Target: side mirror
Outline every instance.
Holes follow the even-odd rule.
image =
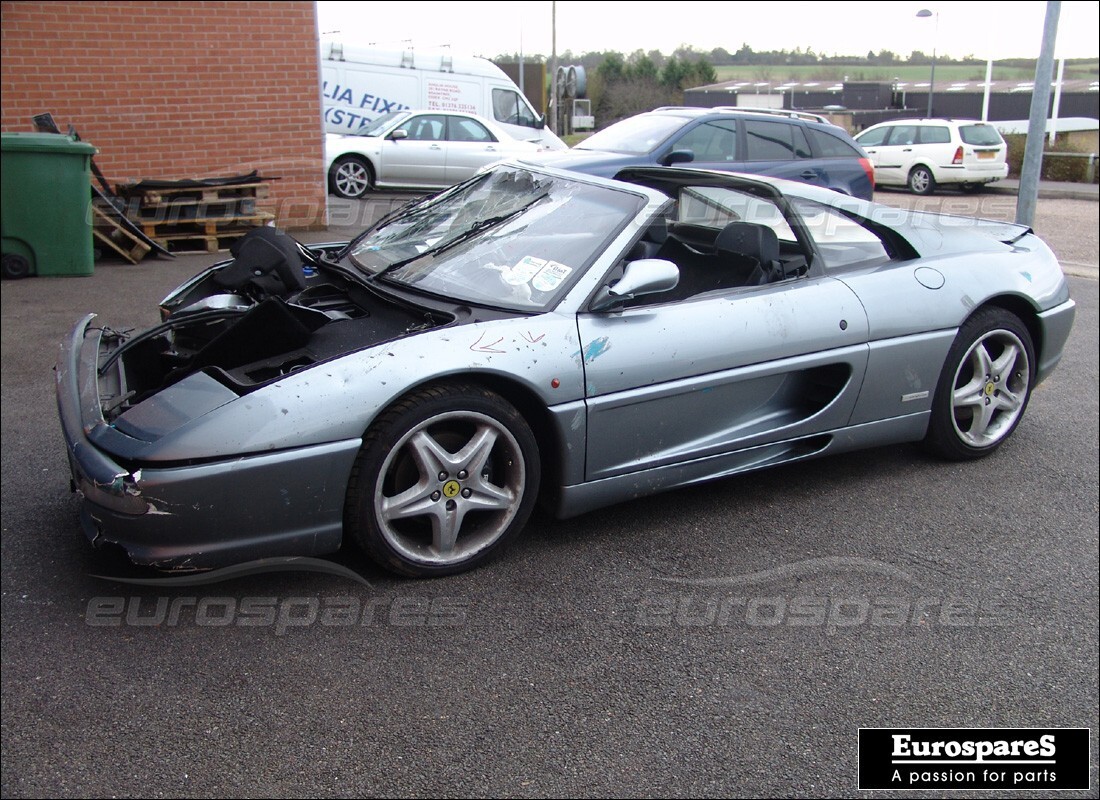
[[[391,132],[387,138],[394,140],[400,140],[408,138],[408,131],[404,129],[398,129]]]
[[[661,158],[659,163],[663,166],[671,166],[678,163],[686,163],[694,161],[694,152],[689,149],[680,149],[672,151]]]
[[[644,259],[628,263],[621,279],[607,286],[603,287],[591,305],[591,310],[599,311],[635,297],[671,290],[678,285],[679,273],[677,266],[673,262],[662,259]]]

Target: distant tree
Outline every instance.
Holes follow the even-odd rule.
[[[712,49],[709,56],[712,63],[714,64],[723,65],[731,63],[732,56],[725,48],[717,47]]]
[[[750,45],[744,42],[734,55],[733,58],[735,63],[746,64],[753,63],[754,57],[754,53]]]
[[[627,75],[632,78],[643,80],[649,80],[656,81],[658,78],[658,68],[651,58],[641,50],[636,50],[629,58],[627,62]]]
[[[623,80],[626,76],[626,66],[624,58],[620,53],[614,52],[607,52],[597,69],[597,73],[606,86]]]
[[[682,88],[682,82],[689,73],[690,68],[681,61],[675,57],[671,57],[665,64],[660,76],[660,84],[669,89],[677,90]]]
[[[709,85],[717,82],[717,73],[708,58],[702,57],[694,64],[694,77],[693,82],[697,85]]]

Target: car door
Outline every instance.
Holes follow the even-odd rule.
[[[701,467],[709,476],[809,453],[824,445],[818,434],[846,425],[857,400],[867,358],[868,325],[858,297],[840,281],[812,270],[804,276],[760,286],[736,286],[667,302],[658,294],[650,296],[645,304],[609,311],[581,313],[578,317],[580,348],[574,357],[583,365],[586,388],[588,444],[585,479],[591,481],[700,460],[713,460],[713,468]],[[681,192],[675,222],[718,227],[731,218],[708,203],[714,196],[698,201]],[[745,194],[731,199],[742,207],[732,218],[766,225],[777,219],[791,246],[795,240],[777,207]],[[694,267],[681,258],[681,274]]]
[[[740,170],[751,173],[766,175],[821,186],[828,186],[827,177],[821,163],[813,159],[809,144],[801,126],[786,121],[747,119],[743,121],[745,143],[744,164]]]
[[[717,119],[705,121],[692,126],[661,149],[659,159],[675,151],[691,151],[693,159],[685,165],[695,168],[712,169],[723,171],[733,171],[737,169],[740,156],[737,121],[733,119]]]
[[[882,150],[893,126],[884,125],[867,130],[856,137],[857,143],[864,149],[872,163],[874,170],[876,183],[885,182],[885,176]]]
[[[458,183],[470,177],[480,168],[503,158],[500,142],[485,126],[476,120],[467,117],[447,116],[447,153],[445,175],[448,184]]]
[[[389,133],[383,144],[379,179],[380,183],[408,186],[440,187],[446,185],[446,159],[447,153],[446,130],[446,116],[441,114],[421,114],[408,117],[398,130],[406,131],[406,136],[395,135],[396,131]]]
[[[917,125],[899,124],[891,127],[889,134],[885,142],[877,148],[876,180],[892,184],[905,184],[916,158],[919,139],[919,129]]]

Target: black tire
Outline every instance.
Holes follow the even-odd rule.
[[[918,195],[930,195],[934,193],[936,186],[936,181],[930,169],[922,165],[918,165],[911,170],[908,177],[907,184],[909,191]]]
[[[1026,327],[1017,316],[1001,308],[987,307],[978,311],[963,325],[950,349],[940,376],[933,402],[929,430],[924,443],[936,453],[951,460],[967,460],[983,457],[997,449],[1012,433],[1022,418],[1034,383],[1035,355],[1031,337]]]
[[[0,267],[4,279],[20,279],[28,277],[31,273],[31,266],[29,261],[26,257],[16,254],[3,254],[0,260]]]
[[[346,155],[338,158],[333,162],[329,175],[330,185],[333,193],[342,198],[355,199],[361,198],[374,188],[374,174],[370,163],[364,158],[353,155]]]
[[[349,481],[345,507],[345,529],[375,562],[389,571],[412,577],[436,577],[469,570],[491,560],[526,524],[538,494],[540,471],[537,443],[524,417],[498,394],[477,386],[445,384],[418,390],[403,397],[380,416],[364,438]]]

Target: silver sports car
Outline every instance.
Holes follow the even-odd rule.
[[[559,517],[744,471],[867,447],[921,440],[948,459],[980,458],[1000,446],[1020,422],[1032,390],[1056,367],[1074,319],[1074,305],[1053,252],[1025,226],[886,208],[802,184],[685,169],[637,168],[608,180],[506,163],[396,212],[349,244],[305,247],[275,229],[262,229],[240,241],[233,258],[196,276],[162,301],[163,324],[133,336],[86,316],[62,347],[57,372],[58,403],[75,487],[83,496],[82,523],[93,544],[119,544],[136,563],[194,570],[262,557],[330,554],[349,536],[384,568],[409,576],[443,576],[482,564],[523,528],[537,500]]]

